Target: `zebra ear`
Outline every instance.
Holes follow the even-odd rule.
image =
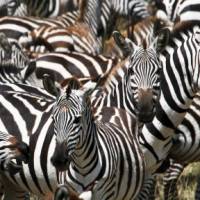
[[[130,53],[132,53],[134,48],[135,48],[136,45],[129,39],[124,37],[124,36],[117,31],[114,31],[113,33],[113,37],[115,41],[118,46],[122,51],[123,52],[123,56],[126,57],[130,55]]]
[[[168,43],[169,42],[170,34],[170,30],[167,28],[165,28],[161,30],[158,34],[158,35],[153,43],[154,46],[155,44],[155,48],[157,52],[161,52],[165,47]]]
[[[31,60],[27,67],[22,70],[21,73],[23,78],[23,82],[25,82],[36,70],[36,62],[34,59],[32,62]],[[44,86],[44,83],[43,84]]]
[[[86,94],[89,96],[93,93],[96,88],[97,90],[97,88],[102,86],[102,82],[106,81],[103,79],[105,79],[104,75],[102,78],[102,75],[99,75],[97,78],[93,79],[92,79],[83,85],[82,89],[85,93]]]
[[[59,89],[55,86],[55,82],[53,78],[51,77],[49,76],[51,75],[45,74],[43,76],[42,82],[43,80],[43,83],[44,89],[54,96],[58,97],[60,94],[60,93]]]
[[[80,89],[82,85],[81,85],[80,81],[76,78],[75,79],[74,77],[70,79],[68,85],[67,89],[66,90],[66,95],[69,96],[71,92],[71,90],[74,90],[72,89],[76,90]]]

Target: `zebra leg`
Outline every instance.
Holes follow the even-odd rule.
[[[137,200],[153,200],[155,199],[155,195],[156,181],[156,177],[154,176],[152,177],[151,177],[145,180],[143,187],[136,199]]]
[[[164,192],[164,200],[178,200],[178,196],[177,183],[178,179],[180,176],[186,165],[184,165],[177,163],[173,160],[171,158],[170,166],[167,170],[163,178]]]

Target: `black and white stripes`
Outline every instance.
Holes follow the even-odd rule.
[[[92,187],[92,198],[95,199],[110,199],[108,200],[132,199],[136,196],[140,189],[144,178],[144,161],[136,138],[137,130],[134,119],[126,111],[110,107],[102,111],[103,121],[95,120],[92,111],[90,101],[84,91],[83,89],[75,90],[69,86],[65,94],[60,97],[54,107],[53,116],[56,138],[56,145],[55,152],[52,158],[53,164],[60,170],[68,169],[67,181],[71,186],[73,188],[80,193],[87,189],[88,187]],[[116,122],[112,123],[104,118],[109,116],[115,117]]]

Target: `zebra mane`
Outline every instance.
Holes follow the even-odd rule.
[[[105,87],[110,84],[111,81],[112,83],[112,78],[115,77],[117,79],[121,79],[120,72],[122,70],[124,71],[126,69],[126,65],[127,59],[125,59],[123,60],[116,65],[116,66],[112,68],[111,72],[109,73],[107,77],[106,77],[102,80],[101,81],[100,85],[103,87]]]
[[[77,78],[73,77],[70,79],[69,79],[68,83],[68,87],[66,89],[66,94],[67,98],[68,98],[71,92],[71,91],[75,89],[76,90],[80,89],[82,85],[81,84],[79,80]]]
[[[135,38],[135,34],[140,34],[142,28],[144,27],[148,27],[152,24],[155,23],[156,19],[156,18],[151,16],[139,22],[135,25],[130,25],[132,29],[131,38],[131,40],[137,44],[138,46],[137,41]],[[130,30],[130,27],[129,28]]]
[[[148,41],[149,38],[150,40],[153,34],[153,37],[157,36],[161,29],[166,28],[168,26],[168,22],[158,18],[154,16],[150,16],[140,22],[138,22],[135,26],[134,24],[134,29],[132,26],[131,28],[133,29],[131,37],[131,40],[137,44],[137,45],[141,45],[139,44],[138,44],[136,39],[135,38],[135,34],[140,35],[141,30],[148,27],[153,26],[153,33],[148,35],[143,38],[142,43],[142,44],[145,50],[148,46],[147,47]]]
[[[87,1],[89,0],[81,0],[80,7],[80,11],[79,16],[77,20],[77,21],[82,22],[83,22],[84,15],[86,11],[87,7]]]

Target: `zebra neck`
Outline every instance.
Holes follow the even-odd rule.
[[[97,179],[97,177],[100,172],[102,168],[102,157],[104,157],[104,155],[99,152],[97,132],[97,128],[95,123],[91,122],[90,124],[89,122],[87,129],[83,130],[80,137],[80,141],[76,150],[76,151],[73,156],[73,169],[77,172],[81,178],[82,176],[82,180],[91,180],[87,183],[83,183],[88,186],[92,182]],[[93,174],[91,177],[91,173]]]
[[[101,89],[92,95],[92,104],[95,109],[95,114],[99,112],[101,112],[101,110],[104,106],[109,107],[115,107],[125,109],[131,115],[135,116],[134,106],[131,97],[132,95],[126,86],[126,80],[128,77],[128,75],[126,75],[128,66],[127,61],[122,61],[124,62],[119,65],[121,66],[116,66],[107,79],[107,80],[104,84]]]

